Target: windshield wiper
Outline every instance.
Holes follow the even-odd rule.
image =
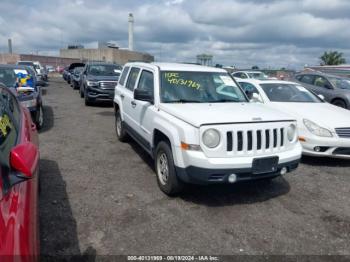
[[[232,102],[236,102],[234,103],[241,102],[239,100],[225,99],[218,99],[220,100],[207,101],[210,103],[217,103]]]
[[[183,99],[177,99],[179,100],[166,101],[169,103],[202,103],[202,101],[195,100]]]

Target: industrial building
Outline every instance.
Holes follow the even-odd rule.
[[[154,58],[152,55],[145,53],[133,51],[125,49],[120,49],[116,47],[106,45],[106,46],[99,44],[99,48],[92,49],[92,48],[87,49],[85,48],[74,48],[60,49],[60,57],[65,58],[78,59],[85,62],[92,61],[102,61],[121,64],[122,65],[128,62],[133,61],[153,62]]]

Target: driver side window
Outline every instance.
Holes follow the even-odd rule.
[[[325,88],[330,88],[330,85],[327,79],[321,76],[316,76],[314,81],[314,85]]]
[[[147,91],[151,94],[153,94],[154,86],[154,80],[153,73],[149,71],[143,70],[141,74],[139,82],[137,88],[138,89],[142,90]]]

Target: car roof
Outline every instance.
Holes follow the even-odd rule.
[[[139,67],[150,68],[154,70],[169,71],[183,71],[204,72],[210,72],[227,73],[227,71],[223,69],[219,68],[200,65],[189,64],[183,63],[170,63],[156,62],[150,63],[134,62],[130,62],[132,63],[128,63],[124,66],[132,66]]]
[[[238,79],[237,82],[246,82],[260,85],[261,84],[294,84],[301,85],[298,83],[290,81],[278,80],[267,80],[251,79]]]
[[[256,71],[258,70],[253,71],[255,70],[250,71],[246,71],[244,70],[242,71],[237,71],[233,72],[233,74],[236,73],[264,73],[261,71]]]
[[[0,68],[4,68],[17,69],[24,69],[26,70],[31,69],[29,66],[23,65],[7,64],[0,64]]]

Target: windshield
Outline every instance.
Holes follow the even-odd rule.
[[[260,72],[252,72],[248,73],[248,74],[250,78],[259,79],[264,79],[268,78],[264,73]]]
[[[89,74],[97,76],[119,76],[120,74],[121,66],[115,65],[93,65],[89,66]]]
[[[34,66],[33,62],[29,62],[20,61],[19,60],[18,65],[33,66]]]
[[[310,92],[305,88],[299,85],[295,84],[270,83],[268,84],[260,84],[260,85],[271,102],[302,102],[317,103],[322,102],[317,96]]]
[[[247,102],[246,97],[241,89],[236,84],[232,78],[228,73],[202,72],[191,72],[169,71],[162,71],[161,74],[161,91],[160,89],[161,102],[166,103],[172,103],[176,102],[185,103],[204,103],[227,102]]]
[[[335,77],[328,77],[329,81],[335,86],[338,88],[343,89],[349,89],[350,91],[350,84],[349,80]]]

